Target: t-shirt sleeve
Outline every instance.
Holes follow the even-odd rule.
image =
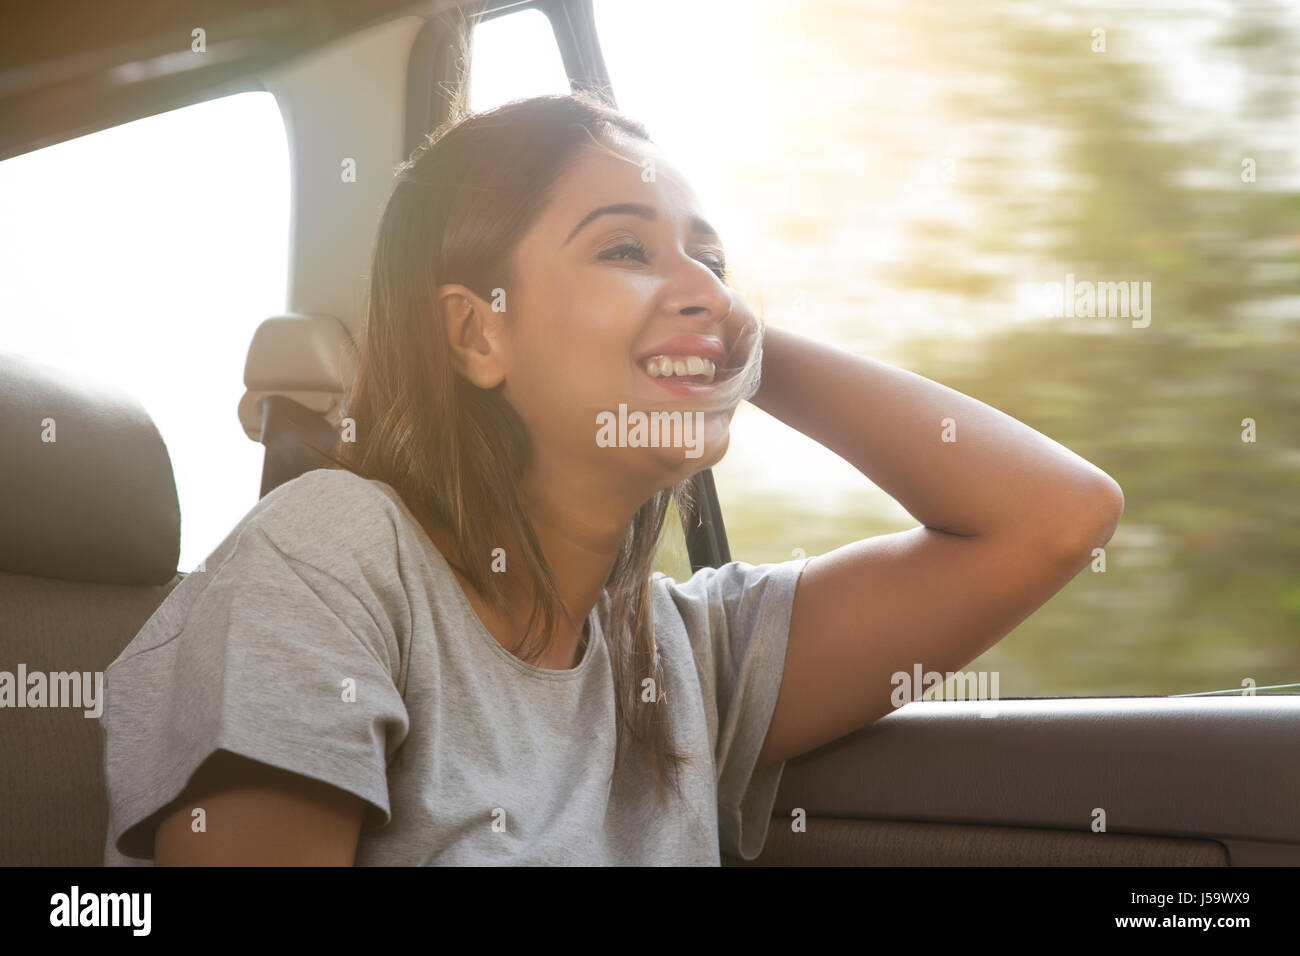
[[[734,561],[717,568],[703,568],[682,584],[670,584],[670,593],[686,624],[693,648],[711,725],[716,728],[715,758],[720,846],[723,853],[752,861],[763,849],[785,762],[754,769],[772,720],[783,677],[794,595],[807,558],[794,561],[757,565]]]
[[[313,472],[269,494],[218,551],[220,565],[189,574],[105,674],[105,769],[110,808],[106,863],[152,858],[154,815],[182,793],[194,772],[217,750],[224,750],[324,782],[354,794],[367,802],[365,827],[384,826],[391,817],[385,767],[408,733],[409,721],[403,698],[410,607],[402,585],[393,518],[372,490],[357,476]],[[206,820],[207,832],[217,830],[221,821]]]

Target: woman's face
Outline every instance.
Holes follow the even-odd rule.
[[[587,463],[604,478],[647,496],[719,461],[727,449],[733,407],[716,409],[717,383],[743,362],[755,319],[719,276],[725,264],[721,242],[713,233],[690,186],[652,145],[627,141],[612,154],[593,145],[583,147],[555,185],[552,198],[515,252],[515,287],[506,290],[508,320],[503,325],[505,395],[526,423],[540,458],[551,466]]]

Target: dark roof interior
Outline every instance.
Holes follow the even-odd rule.
[[[0,35],[0,160],[215,96],[259,88],[255,76],[261,70],[364,27],[414,9],[431,7],[430,0],[138,0],[108,4],[100,0],[42,0],[9,7]],[[205,52],[193,51],[195,28],[203,28]]]

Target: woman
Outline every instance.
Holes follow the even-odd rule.
[[[762,848],[784,762],[865,725],[896,707],[896,673],[960,670],[1062,587],[1111,536],[1123,508],[1119,486],[1089,462],[990,407],[922,377],[761,324],[727,284],[724,252],[694,193],[636,123],[579,95],[518,101],[440,129],[403,167],[379,228],[366,329],[337,464],[305,475],[265,496],[206,562],[209,572],[188,576],[107,672],[109,862],[333,864],[562,863],[719,864],[719,849],[752,860]],[[810,560],[704,569],[682,585],[650,569],[670,496],[687,509],[686,481],[724,456],[732,412],[746,399],[839,454],[904,505],[923,527],[856,542]]]

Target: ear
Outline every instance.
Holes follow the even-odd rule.
[[[457,371],[466,379],[480,388],[492,389],[505,379],[507,341],[501,313],[493,311],[488,303],[467,287],[457,284],[445,284],[438,289],[438,297],[444,320],[444,328],[452,361]]]

